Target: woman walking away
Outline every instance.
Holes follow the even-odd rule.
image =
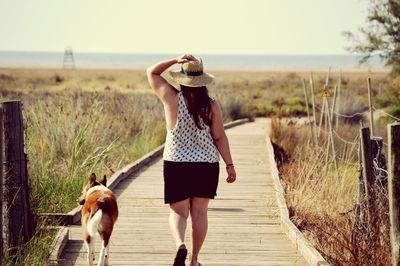
[[[187,54],[176,58],[160,62],[147,69],[147,74],[150,85],[162,102],[164,106],[167,130],[167,135],[163,157],[164,161],[164,201],[170,208],[169,224],[176,243],[177,251],[173,266],[184,266],[187,254],[187,250],[184,241],[188,215],[192,221],[192,249],[190,266],[199,266],[198,257],[201,248],[206,236],[208,225],[207,213],[209,200],[215,197],[218,184],[219,168],[219,153],[226,164],[228,184],[236,181],[236,174],[230,152],[228,140],[224,130],[221,111],[216,101],[208,96],[208,92],[206,86],[212,82],[213,76],[204,72],[201,59],[198,59],[191,55]],[[170,72],[171,76],[181,85],[177,90],[160,75],[173,64],[181,64],[181,72]]]

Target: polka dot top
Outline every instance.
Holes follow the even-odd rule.
[[[187,108],[182,92],[178,92],[178,113],[176,126],[172,129],[167,129],[167,133],[164,151],[163,154],[163,159],[168,161],[183,162],[206,162],[213,163],[219,161],[219,154],[217,148],[211,135],[211,130],[209,126],[205,124],[201,118],[199,119],[200,125],[203,129],[199,129],[196,125]]]

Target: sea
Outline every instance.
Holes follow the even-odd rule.
[[[367,65],[359,65],[357,56],[352,54],[330,55],[325,54],[319,55],[283,55],[253,54],[236,54],[232,55],[226,54],[197,54],[195,55],[201,57],[206,68],[214,70],[241,70],[245,71],[260,70],[325,70],[329,68],[348,70],[384,70],[384,65],[377,56],[374,56]],[[128,53],[87,53],[77,52],[73,54],[73,61],[76,68],[125,69],[143,69],[153,64],[162,60],[178,56],[177,54],[150,54]],[[0,51],[0,67],[17,67],[58,68],[62,68],[65,56],[64,51],[56,52],[13,51]]]

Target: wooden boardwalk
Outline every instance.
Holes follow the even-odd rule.
[[[269,174],[269,165],[265,143],[265,137],[268,133],[268,119],[258,119],[254,122],[246,124],[227,130],[228,136],[237,170],[238,178],[237,183],[229,184],[225,182],[226,174],[221,161],[221,172],[217,198],[211,202],[209,212],[209,231],[201,253],[198,259],[206,266],[220,266],[241,265],[245,266],[278,265],[308,265],[290,241],[281,231],[278,218],[279,213],[275,198],[275,192],[272,178]],[[148,265],[152,266],[165,265],[171,265],[175,255],[174,246],[168,223],[168,207],[163,202],[162,158],[136,175],[123,180],[114,191],[117,195],[120,209],[120,216],[111,238],[110,253],[110,265],[129,265],[133,266]],[[70,239],[62,255],[59,265],[85,265],[86,253],[81,236],[81,230],[79,226],[71,226],[70,231]],[[190,230],[187,234],[187,244],[190,253]],[[97,241],[95,250],[99,251],[100,242]]]

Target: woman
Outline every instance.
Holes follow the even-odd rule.
[[[206,236],[208,224],[207,215],[209,200],[215,198],[218,183],[219,167],[219,153],[226,164],[227,182],[232,184],[236,179],[236,174],[230,152],[228,140],[224,130],[221,111],[216,101],[208,96],[206,85],[212,83],[213,77],[203,71],[202,61],[189,54],[185,54],[179,57],[157,63],[147,69],[148,81],[164,105],[167,130],[166,142],[163,156],[164,160],[164,195],[165,203],[170,205],[170,215],[169,219],[170,227],[176,243],[177,251],[173,266],[180,266],[185,265],[187,251],[184,241],[188,215],[192,218],[192,247],[191,266],[199,266],[198,257],[200,250]],[[181,64],[181,72],[170,72],[171,76],[180,84],[180,90],[176,89],[160,75],[167,69],[176,63]]]

